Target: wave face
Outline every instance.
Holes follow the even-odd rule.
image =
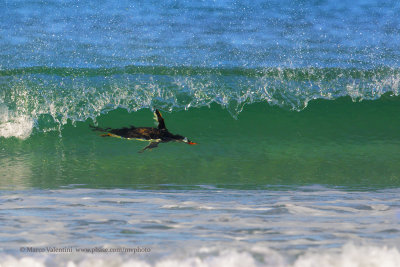
[[[34,125],[39,131],[58,130],[69,121],[73,123],[89,119],[96,120],[100,115],[119,108],[125,109],[130,112],[155,107],[170,111],[186,110],[190,108],[199,108],[213,104],[217,104],[228,110],[233,117],[237,117],[245,105],[260,102],[264,102],[287,109],[299,111],[304,109],[311,100],[320,99],[334,100],[348,95],[353,101],[376,100],[385,94],[399,95],[400,69],[384,68],[368,70],[329,68],[320,69],[312,68],[288,69],[274,68],[254,69],[232,68],[166,67],[142,67],[132,66],[122,68],[94,69],[56,68],[43,67],[14,69],[0,71],[0,135],[4,137],[12,136],[23,138],[29,137]]]
[[[178,143],[166,143],[151,151],[136,153],[148,143],[132,140],[123,140],[115,138],[101,138],[99,133],[91,131],[92,120],[73,123],[70,119],[58,132],[50,129],[58,127],[50,115],[41,115],[29,138],[21,141],[16,138],[1,138],[0,164],[4,167],[3,179],[13,180],[16,176],[21,178],[15,184],[52,187],[77,183],[95,186],[99,184],[108,187],[118,187],[166,184],[188,185],[205,184],[217,184],[223,186],[256,187],[268,184],[323,184],[356,187],[388,187],[400,185],[400,156],[398,148],[400,144],[399,131],[400,97],[385,95],[377,100],[353,102],[349,96],[332,100],[314,100],[300,113],[261,102],[246,105],[236,120],[218,104],[181,111],[163,112],[167,128],[173,133],[183,135],[200,145],[194,146]],[[95,117],[97,123],[100,127],[153,126],[153,114],[149,108],[130,113],[123,107]],[[32,124],[26,122],[14,120],[11,129],[18,134],[17,129],[25,129],[27,135]]]

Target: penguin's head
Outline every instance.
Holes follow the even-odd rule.
[[[177,141],[186,143],[190,145],[197,145],[197,143],[190,141],[187,137],[179,136],[177,139]]]

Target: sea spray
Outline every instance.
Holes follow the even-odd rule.
[[[143,109],[156,107],[167,111],[176,111],[202,107],[217,104],[226,109],[236,119],[245,106],[253,103],[264,102],[289,110],[300,111],[307,107],[311,100],[320,99],[334,100],[349,95],[353,101],[376,100],[385,94],[399,95],[400,70],[393,68],[381,68],[368,70],[329,68],[320,69],[312,68],[289,69],[275,68],[254,69],[238,68],[160,67],[143,67],[130,66],[123,68],[100,69],[38,68],[13,69],[0,71],[0,76],[9,81],[0,85],[2,107],[1,136],[25,138],[30,135],[33,125],[40,131],[59,130],[69,121],[73,123],[90,119],[96,121],[100,115],[121,108],[131,112]]]
[[[16,114],[16,112],[10,111],[6,105],[0,103],[0,136],[7,138],[12,137],[16,137],[21,139],[25,139],[30,136],[34,125],[34,120],[25,114],[21,115]]]

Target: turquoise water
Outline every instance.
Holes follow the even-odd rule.
[[[43,132],[39,129],[34,129],[31,137],[24,140],[9,138],[2,142],[1,160],[4,171],[1,180],[3,186],[54,188],[71,184],[85,184],[90,187],[126,187],[157,186],[161,184],[190,185],[206,184],[244,188],[272,185],[302,185],[317,184],[371,188],[394,187],[399,185],[399,138],[400,126],[397,119],[400,109],[398,98],[384,97],[379,100],[354,103],[348,98],[341,98],[334,101],[322,100],[312,102],[303,112],[295,112],[271,106],[265,103],[257,103],[246,106],[236,119],[218,105],[164,114],[167,127],[172,132],[184,135],[200,144],[194,147],[179,143],[166,143],[143,154],[138,153],[148,142],[100,137],[100,133],[91,131],[89,127],[94,121],[67,123],[60,132],[54,131]],[[121,108],[96,118],[96,123],[103,127],[120,127],[132,125],[153,126],[152,112],[147,109],[132,113]],[[18,183],[8,184],[14,177],[18,177]]]
[[[83,266],[235,266],[397,266],[400,261],[399,214],[400,148],[400,49],[400,5],[395,1],[357,1],[353,2],[319,1],[166,1],[162,2],[102,1],[94,3],[55,0],[51,1],[0,1],[0,233],[0,265]],[[156,107],[162,112],[168,129],[199,144],[194,146],[178,143],[164,143],[150,151],[138,153],[147,142],[102,137],[89,127],[155,126],[152,113]],[[149,253],[79,253],[76,249],[138,247],[151,248]],[[74,252],[50,253],[48,247],[71,248]],[[28,252],[31,247],[48,252]]]

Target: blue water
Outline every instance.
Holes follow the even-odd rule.
[[[399,205],[400,161],[400,1],[394,1],[123,1],[16,1],[0,0],[0,266],[294,266],[398,266],[400,262]],[[137,154],[147,143],[102,137],[90,130],[89,125],[104,127],[153,126],[152,115],[154,108],[161,109],[170,132],[187,136],[200,145],[190,146],[176,143],[160,144],[159,148]],[[151,250],[145,253],[104,252],[104,249],[139,247]],[[72,252],[49,252],[49,248],[69,248]]]
[[[400,6],[399,1],[359,1],[172,1],[148,1],[144,3],[133,1],[98,1],[94,2],[80,1],[2,1],[2,8],[0,12],[0,44],[1,48],[0,65],[1,69],[32,66],[83,67],[102,67],[134,65],[190,66],[289,67],[345,67],[368,68],[380,66],[399,67],[400,20],[399,16]]]

